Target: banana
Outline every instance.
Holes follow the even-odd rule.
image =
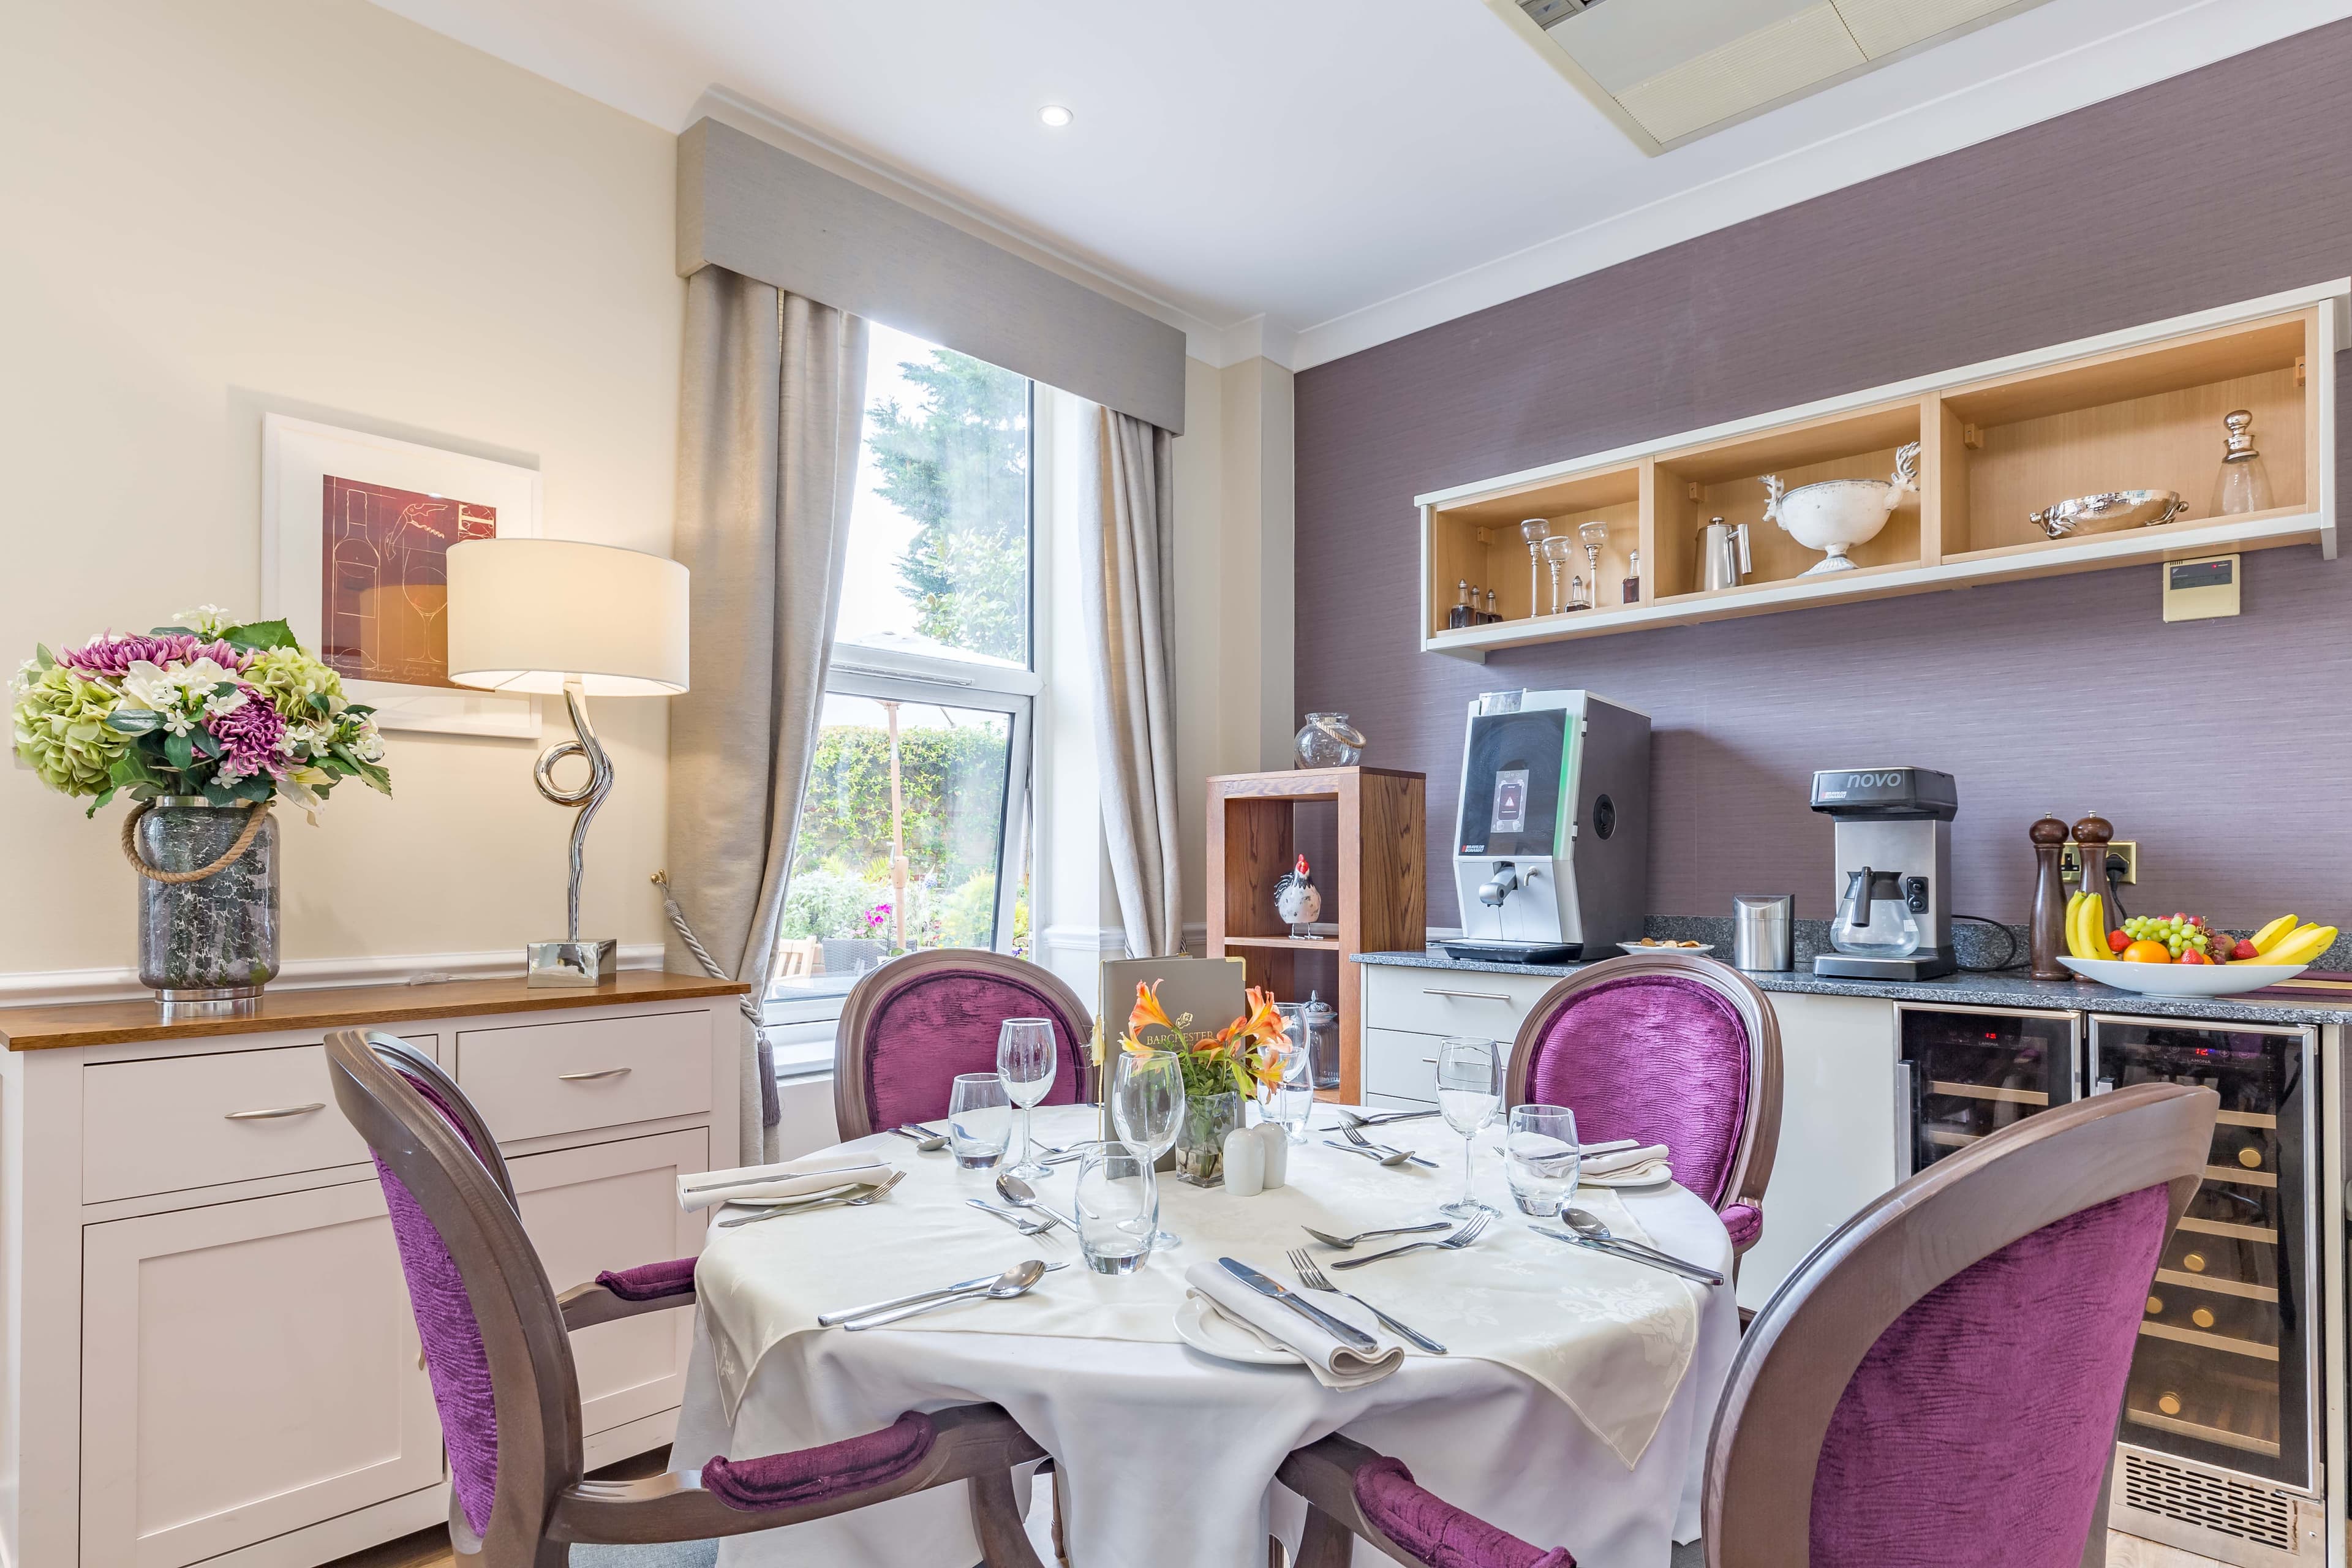
[[[2306,926],[2298,929],[2261,955],[2260,962],[2271,964],[2307,964],[2326,952],[2335,942],[2338,933],[2336,927]]]
[[[2280,917],[2263,927],[2250,938],[2258,953],[2266,953],[2273,946],[2300,928],[2299,917],[2290,914]]]
[[[2064,912],[2063,930],[2066,952],[2069,956],[2081,957],[2077,931],[2077,923],[2082,905],[2087,895],[2080,889],[2069,895]]]
[[[2109,959],[2115,955],[2106,949],[2102,922],[2103,900],[2099,894],[2087,894],[2083,896],[2069,929],[2069,942],[2073,956],[2080,960]]]

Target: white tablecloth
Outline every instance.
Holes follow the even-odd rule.
[[[1070,1307],[1142,1292],[1161,1299],[1188,1265],[1215,1253],[1186,1231],[1185,1215],[1277,1215],[1285,1193],[1248,1200],[1188,1191],[1171,1197],[1166,1216],[1189,1245],[1150,1263],[1166,1279],[1083,1279],[1075,1243],[1043,1249],[975,1211],[960,1235],[990,1239],[1005,1260],[1029,1255],[1072,1263],[1040,1287],[1050,1303],[988,1303],[862,1335],[799,1327],[812,1299],[831,1309],[892,1293],[861,1282],[835,1284],[814,1215],[711,1233],[694,1360],[673,1462],[684,1468],[719,1452],[751,1456],[838,1438],[886,1424],[903,1410],[986,1400],[1002,1405],[1046,1447],[1065,1472],[1068,1548],[1079,1568],[1255,1568],[1269,1528],[1296,1542],[1302,1505],[1270,1479],[1286,1452],[1336,1430],[1404,1460],[1431,1490],[1541,1545],[1564,1544],[1591,1568],[1659,1568],[1672,1539],[1696,1535],[1700,1463],[1711,1415],[1738,1341],[1737,1310],[1729,1288],[1696,1292],[1696,1325],[1662,1383],[1659,1318],[1630,1327],[1594,1309],[1588,1253],[1500,1229],[1527,1224],[1513,1212],[1465,1253],[1430,1259],[1466,1280],[1516,1269],[1555,1247],[1578,1357],[1544,1372],[1553,1389],[1493,1359],[1412,1355],[1393,1376],[1348,1394],[1325,1391],[1301,1369],[1238,1366],[1158,1339],[1093,1337]],[[941,1490],[851,1516],[730,1541],[720,1563],[879,1568],[968,1563],[977,1558],[961,1492]],[[1439,1159],[1439,1173],[1392,1172],[1314,1144],[1293,1151],[1293,1184],[1303,1194],[1370,1180],[1402,1194],[1388,1223],[1410,1223],[1459,1189],[1459,1143],[1433,1121],[1387,1129],[1382,1135]],[[1729,1272],[1729,1242],[1710,1209],[1678,1186],[1618,1194],[1657,1246]],[[1470,1331],[1459,1316],[1402,1308],[1405,1260],[1334,1277],[1456,1349]],[[988,1173],[954,1173],[950,1161],[891,1138],[889,1154],[926,1187],[992,1197]],[[938,1256],[939,1244],[907,1248],[918,1286],[984,1271]],[[1041,1135],[1063,1142],[1089,1132],[1091,1111],[1069,1107],[1038,1118]],[[1246,1258],[1287,1279],[1280,1249],[1307,1240],[1279,1222]],[[1499,1160],[1480,1157],[1481,1196],[1507,1210]],[[835,1211],[883,1228],[898,1194],[872,1210]],[[1067,1172],[1043,1188],[1066,1207]]]

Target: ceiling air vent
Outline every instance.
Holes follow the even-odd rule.
[[[1492,7],[1647,152],[1659,153],[2040,3],[2043,0],[1486,0]]]

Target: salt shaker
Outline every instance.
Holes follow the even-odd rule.
[[[1262,1150],[1262,1172],[1261,1191],[1271,1191],[1286,1185],[1287,1152],[1289,1142],[1286,1130],[1281,1122],[1265,1120],[1248,1131],[1259,1141]]]
[[[1244,1197],[1257,1195],[1265,1189],[1265,1144],[1253,1128],[1236,1128],[1226,1135],[1222,1151],[1224,1188],[1232,1195]]]

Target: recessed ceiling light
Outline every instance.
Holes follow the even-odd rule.
[[[1040,108],[1037,112],[1040,121],[1046,128],[1058,130],[1068,126],[1074,119],[1074,113],[1068,107],[1058,104],[1047,104]]]

